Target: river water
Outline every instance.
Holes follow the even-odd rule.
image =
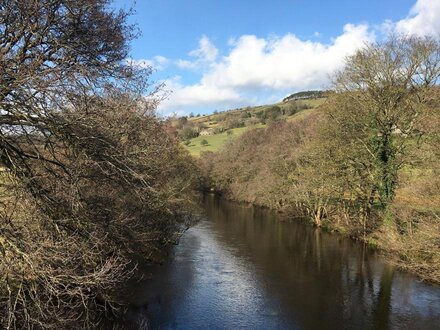
[[[206,218],[186,232],[174,250],[170,261],[154,270],[152,279],[138,284],[132,294],[133,308],[131,312],[134,319],[149,319],[149,328],[156,329],[440,329],[440,287],[422,283],[412,276],[395,270],[372,251],[360,244],[336,235],[328,234],[294,221],[285,221],[272,211],[225,201],[211,195],[206,195],[203,202]]]

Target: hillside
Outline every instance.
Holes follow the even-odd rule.
[[[398,266],[414,273],[424,280],[440,283],[440,88],[438,84],[440,77],[440,44],[434,40],[397,37],[381,43],[369,45],[347,58],[344,68],[333,79],[338,92],[328,97],[325,104],[300,120],[276,122],[263,130],[249,130],[219,152],[202,154],[200,162],[202,168],[204,189],[215,191],[229,199],[279,210],[293,217],[303,217],[312,225],[347,235],[377,248]]]
[[[424,279],[440,283],[440,169],[439,164],[440,136],[438,128],[440,121],[439,89],[433,88],[426,92],[427,103],[417,124],[417,130],[423,132],[424,136],[408,136],[393,130],[388,137],[391,141],[387,148],[398,148],[405,143],[405,152],[397,155],[399,163],[404,165],[395,169],[395,194],[385,207],[380,190],[383,186],[381,172],[378,168],[376,155],[369,152],[382,145],[377,141],[384,135],[367,133],[358,127],[369,128],[374,108],[360,108],[347,93],[328,98],[323,106],[298,112],[284,120],[279,120],[260,130],[247,130],[230,142],[227,147],[214,153],[203,153],[200,158],[204,189],[216,191],[228,199],[276,209],[296,217],[302,216],[315,226],[342,233],[380,248],[394,262],[404,269],[412,271]],[[371,131],[375,132],[376,126],[372,126]]]
[[[272,122],[282,120],[290,122],[311,113],[327,99],[325,98],[311,98],[313,99],[292,100],[280,103],[235,109],[223,112],[218,112],[208,115],[196,117],[182,117],[173,120],[172,125],[176,130],[175,134],[179,137],[186,149],[194,156],[200,156],[201,151],[217,151],[228,142],[236,138],[246,131],[253,128],[263,128]]]

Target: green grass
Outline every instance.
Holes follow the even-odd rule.
[[[259,123],[258,125],[238,128],[228,130],[233,133],[229,135],[225,132],[209,136],[201,136],[191,139],[189,145],[187,146],[182,143],[191,155],[198,157],[202,151],[209,151],[216,152],[228,142],[250,129],[255,128],[262,128],[267,126]],[[298,113],[288,117],[284,117],[284,119],[290,122],[303,118],[310,114],[325,101],[324,97],[319,99],[302,100],[298,102],[314,107],[313,108],[299,111]],[[225,116],[225,113],[219,113],[192,118],[188,119],[191,121],[204,124],[208,128],[213,128],[219,125],[221,116]],[[236,114],[243,111],[250,112],[253,118],[257,112],[276,105],[282,108],[288,106],[288,104],[282,103],[278,103],[273,105],[265,105],[230,111],[229,114]],[[208,143],[208,145],[202,146],[200,142],[205,139]]]
[[[198,157],[202,151],[211,151],[216,152],[229,141],[242,134],[249,129],[254,128],[261,128],[266,126],[259,123],[259,125],[248,127],[242,127],[229,130],[233,134],[228,135],[226,131],[222,133],[209,136],[201,136],[191,139],[191,143],[184,147],[189,151],[191,155]],[[204,146],[201,145],[201,141],[204,140],[208,141],[208,145]]]
[[[228,114],[231,115],[238,115],[242,112],[249,112],[253,118],[258,111],[263,111],[274,106],[278,106],[281,108],[289,107],[291,103],[287,103],[279,102],[279,103],[249,107],[233,110],[226,112],[222,112],[215,114],[204,115],[199,117],[188,118],[189,120],[195,123],[202,123],[208,128],[212,128],[217,126],[222,121],[219,119]],[[308,99],[296,101],[297,103],[302,104],[306,104],[314,108],[318,107],[325,102],[326,98],[320,98],[316,99]],[[215,124],[211,124],[211,122],[218,122]]]
[[[316,108],[311,108],[313,109],[308,109],[298,112],[293,115],[286,118],[286,121],[291,122],[301,119],[305,118],[307,116],[316,110]]]

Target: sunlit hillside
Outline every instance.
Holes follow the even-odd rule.
[[[188,122],[196,127],[199,127],[200,132],[198,136],[189,139],[185,139],[182,143],[193,156],[199,156],[202,151],[218,151],[226,144],[250,129],[257,129],[266,127],[268,123],[278,120],[294,121],[310,114],[326,100],[326,98],[320,98],[318,99],[308,99],[284,102],[270,105],[242,108],[229,111],[204,116],[188,118]],[[200,135],[204,131],[208,131],[210,135]],[[231,125],[230,129],[227,125]],[[232,127],[236,125],[240,127]]]

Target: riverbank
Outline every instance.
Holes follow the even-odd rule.
[[[278,121],[263,129],[247,131],[217,153],[203,153],[199,161],[203,177],[201,185],[222,193],[228,199],[286,211],[294,209],[295,213],[308,218],[313,225],[351,237],[376,247],[392,262],[404,269],[418,275],[421,280],[440,283],[440,152],[440,136],[438,130],[440,89],[435,88],[429,91],[428,106],[425,110],[424,121],[419,123],[420,130],[426,133],[418,139],[393,134],[389,137],[392,148],[400,144],[406,149],[388,165],[378,164],[378,156],[370,150],[380,150],[383,146],[371,131],[359,136],[356,126],[363,127],[369,123],[351,121],[350,95],[346,94],[330,99],[318,109],[297,121],[290,122]]]
[[[432,252],[436,250],[435,246],[427,247],[422,248],[423,242],[427,242],[426,237],[422,239],[418,239],[414,236],[411,240],[403,238],[398,234],[395,226],[385,224],[376,230],[365,235],[359,232],[355,231],[339,222],[328,219],[324,219],[319,229],[324,232],[329,233],[366,244],[369,248],[373,248],[391,264],[401,270],[415,275],[422,281],[438,285],[440,284],[440,251]],[[304,214],[298,213],[302,211],[285,205],[276,205],[265,203],[256,203],[251,200],[241,199],[236,196],[219,192],[220,191],[212,192],[216,189],[210,189],[210,192],[228,201],[254,207],[266,209],[282,214],[282,218],[316,228],[316,226],[311,218]],[[420,257],[420,250],[426,253]],[[425,260],[428,256],[429,260]]]
[[[248,131],[236,139],[220,152],[202,154],[199,163],[202,175],[201,186],[206,189],[222,193],[224,197],[230,200],[249,203],[296,215],[309,219],[309,224],[359,240],[365,241],[368,245],[378,248],[385,257],[402,269],[418,275],[421,280],[440,284],[440,175],[435,148],[430,144],[422,144],[411,150],[411,157],[420,161],[399,171],[399,185],[395,192],[395,197],[387,207],[381,206],[378,194],[370,195],[369,182],[345,172],[329,158],[321,159],[328,153],[335,153],[322,140],[319,129],[324,116],[322,108],[296,122],[277,122],[264,129]]]

